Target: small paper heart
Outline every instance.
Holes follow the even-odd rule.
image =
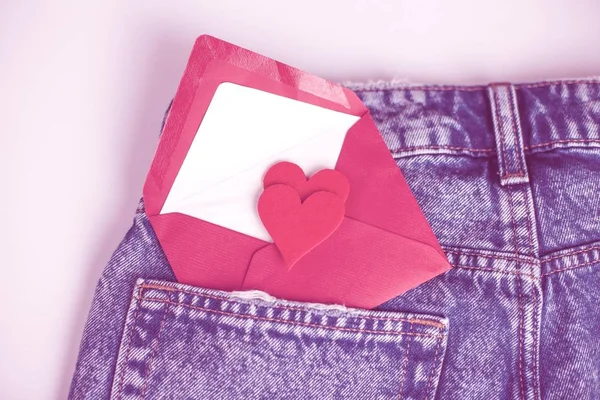
[[[280,252],[289,270],[302,257],[329,237],[339,226],[344,218],[345,210],[344,201],[335,194],[327,191],[318,191],[310,194],[303,203],[299,194],[294,188],[281,184],[275,184],[266,188],[261,195],[258,202],[258,213],[264,225]]]
[[[304,172],[298,165],[288,162],[279,162],[271,167],[264,176],[263,181],[263,187],[266,188],[276,184],[283,184],[294,188],[298,193],[302,201],[313,193],[320,191],[326,191],[335,194],[345,202],[348,196],[350,188],[348,180],[341,172],[329,169],[324,169],[317,172],[308,181]]]

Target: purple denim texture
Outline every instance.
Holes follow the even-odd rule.
[[[81,344],[80,354],[70,393],[70,399],[566,399],[600,399],[600,80],[582,80],[461,87],[396,85],[389,83],[351,86],[366,104],[453,266],[451,270],[370,311],[282,301],[259,293],[228,293],[176,284],[174,276],[140,204],[132,227],[110,261],[99,282]]]

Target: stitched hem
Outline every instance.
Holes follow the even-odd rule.
[[[153,302],[166,304],[174,306],[192,309],[204,312],[238,318],[280,323],[329,330],[358,333],[363,333],[407,336],[418,336],[439,338],[445,336],[442,334],[433,334],[406,332],[389,330],[382,330],[366,329],[352,328],[333,326],[304,322],[295,321],[277,318],[264,317],[258,316],[218,310],[205,307],[198,306],[156,298],[146,297],[136,297],[137,300],[147,302]]]
[[[169,311],[169,304],[167,304],[163,311],[163,313],[160,324],[156,341],[152,348],[150,356],[144,373],[143,384],[141,390],[140,397],[142,400],[145,398],[148,385],[148,378],[150,375],[152,363],[158,352],[159,347],[162,334],[165,324],[167,315]]]
[[[593,261],[582,263],[567,267],[551,271],[543,274],[542,276],[544,277],[552,275],[560,272],[572,270],[591,266],[595,264],[599,265],[600,267],[600,260],[593,260]]]
[[[410,349],[412,341],[412,337],[409,337],[408,341],[407,342],[407,348],[405,354],[405,358],[403,361],[402,372],[400,376],[399,391],[399,395],[398,400],[402,400],[403,394],[403,390],[406,377],[410,358]],[[411,327],[409,324],[408,330],[409,334],[412,330]]]
[[[262,292],[235,292],[231,293],[208,289],[197,288],[173,282],[153,281],[138,280],[137,286],[141,289],[135,296],[144,301],[167,302],[184,307],[188,307],[209,313],[230,313],[241,318],[256,319],[299,325],[318,320],[314,327],[321,326],[325,329],[338,328],[348,329],[349,332],[358,326],[362,327],[366,323],[373,333],[396,333],[400,331],[404,334],[408,326],[412,326],[413,333],[436,336],[438,334],[447,332],[448,322],[446,318],[426,315],[348,308],[341,306],[331,306],[319,304],[300,303],[264,297]]]
[[[116,391],[115,396],[115,400],[120,400],[122,397],[126,372],[126,365],[129,359],[132,346],[134,327],[136,326],[140,309],[140,301],[138,300],[138,296],[141,291],[141,288],[136,288],[134,296],[133,297],[135,301],[133,305],[135,308],[132,318],[128,321],[123,332],[129,332],[126,339],[124,351],[124,356],[118,362],[116,369],[119,373],[118,381],[114,388]]]
[[[485,253],[482,251],[468,249],[463,250],[452,247],[448,247],[442,246],[446,254],[452,254],[458,256],[465,256],[480,257],[493,260],[503,260],[512,261],[529,264],[536,264],[536,260],[531,257],[520,255],[508,255]]]
[[[139,286],[141,291],[137,298],[145,299],[143,292],[144,289],[155,289],[168,292],[174,292],[188,294],[201,297],[224,301],[232,300],[231,296],[223,295],[216,295],[204,292],[201,293],[197,290],[182,289],[161,285],[145,283]],[[393,317],[384,317],[372,316],[356,315],[357,317],[370,320],[379,321],[405,322],[411,324],[413,323],[423,325],[431,326],[439,328],[444,328],[445,326],[439,322],[425,319]],[[277,305],[268,304],[266,306],[272,309],[284,310],[301,311],[301,312],[314,311],[307,306]]]
[[[592,243],[585,246],[560,252],[546,256],[541,259],[541,264],[542,276],[547,276],[566,271],[587,267],[600,266],[600,243]]]
[[[534,280],[539,280],[539,277],[528,273],[516,271],[508,271],[499,269],[487,268],[477,267],[473,266],[459,265],[453,265],[451,266],[455,269],[460,269],[480,271],[495,273],[513,276],[524,277]]]
[[[432,369],[428,378],[426,388],[427,398],[425,399],[429,400],[430,396],[432,393],[430,392],[430,388],[433,382],[433,378],[436,372],[437,368],[439,352],[442,344],[442,337],[439,337],[437,342]],[[435,386],[432,391],[435,392]]]

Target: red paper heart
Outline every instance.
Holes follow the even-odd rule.
[[[288,162],[281,162],[274,165],[268,170],[263,179],[263,186],[266,188],[276,184],[282,184],[287,185],[295,189],[299,193],[302,202],[312,194],[318,191],[326,191],[335,194],[345,202],[348,196],[350,190],[348,179],[340,172],[335,170],[327,169],[320,170],[307,180],[304,172],[298,165]]]
[[[318,191],[309,195],[303,203],[296,189],[286,185],[276,184],[266,188],[261,195],[258,202],[258,213],[264,225],[280,252],[289,269],[302,257],[330,236],[339,226],[344,218],[345,210],[344,201],[335,194],[325,191]]]

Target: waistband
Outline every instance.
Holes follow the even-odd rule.
[[[445,153],[484,156],[500,152],[499,143],[505,143],[519,150],[515,156],[571,147],[591,147],[600,148],[600,77],[580,80],[568,80],[518,84],[502,83],[474,86],[446,86],[401,84],[392,82],[384,82],[369,84],[346,84],[351,90],[355,91],[370,110],[392,152],[398,156]],[[518,167],[524,160],[516,159],[505,161],[505,177],[519,179]]]

